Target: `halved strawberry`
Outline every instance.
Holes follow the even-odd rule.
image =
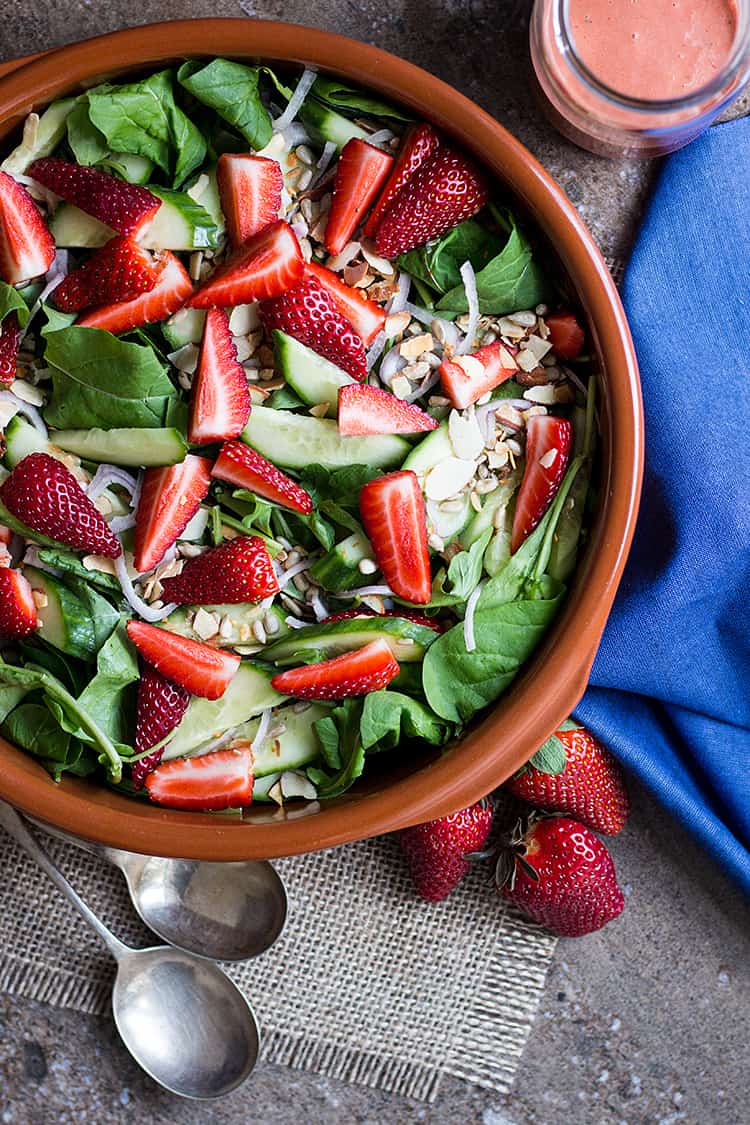
[[[432,585],[423,495],[416,474],[409,470],[392,472],[369,482],[361,489],[359,504],[361,517],[367,534],[372,544],[376,559],[386,581],[398,596],[417,604],[430,602]]]
[[[166,807],[204,811],[244,807],[251,804],[254,780],[252,750],[248,747],[241,749],[227,749],[191,758],[177,758],[158,766],[146,779],[146,789],[151,800]]]
[[[237,352],[232,339],[226,310],[211,307],[206,315],[198,367],[192,384],[188,433],[188,441],[193,444],[203,444],[235,437],[240,434],[247,424],[251,408],[250,394],[244,369],[237,359]]]
[[[0,568],[0,639],[18,639],[28,635],[36,629],[38,621],[36,604],[35,604],[31,585],[20,571],[5,566]]]
[[[561,359],[574,359],[579,355],[583,347],[585,339],[584,331],[578,323],[574,314],[564,311],[560,311],[544,317],[549,331],[549,340],[556,355]]]
[[[273,502],[304,514],[310,514],[313,509],[313,500],[308,492],[269,461],[240,441],[231,441],[224,444],[211,472],[212,476],[257,494]]]
[[[120,333],[147,324],[163,320],[181,308],[192,291],[192,282],[180,261],[171,252],[164,252],[157,265],[156,284],[151,290],[131,299],[98,307],[78,318],[77,325],[98,328],[114,333]]]
[[[359,649],[328,660],[291,669],[275,675],[271,681],[272,686],[283,694],[302,699],[339,699],[371,693],[385,687],[401,670],[386,640],[378,639]]]
[[[55,256],[55,243],[40,213],[28,191],[5,172],[0,172],[0,278],[12,285],[17,285],[47,272]]]
[[[87,496],[79,483],[62,462],[46,453],[36,452],[27,455],[18,463],[0,489],[0,498],[7,509],[31,530],[68,546],[94,554],[117,558],[122,552],[121,544],[109,528],[101,513]]]
[[[260,317],[268,333],[277,328],[298,340],[343,369],[356,380],[363,381],[367,375],[367,364],[363,341],[346,317],[342,315],[329,293],[312,275],[308,274],[301,283],[272,300],[263,301],[259,307]]]
[[[240,665],[240,657],[236,654],[220,650],[141,621],[129,620],[126,626],[128,636],[141,655],[162,675],[194,695],[213,700],[221,698]]]
[[[385,310],[373,300],[367,298],[363,290],[350,287],[341,280],[336,273],[323,266],[310,261],[305,268],[306,274],[312,276],[328,293],[337,309],[349,322],[360,337],[365,347],[369,346],[384,326],[386,317]]]
[[[418,433],[438,428],[438,422],[428,414],[415,405],[400,400],[392,393],[368,384],[350,384],[339,389],[338,400],[338,429],[341,434],[347,436],[374,434]]]
[[[396,158],[388,179],[364,227],[365,236],[374,238],[386,208],[417,169],[438,146],[439,138],[434,129],[428,124],[415,124],[408,127],[403,135]]]
[[[0,386],[10,386],[16,377],[17,365],[17,360],[20,344],[20,328],[17,313],[13,311],[6,315],[0,327]]]
[[[150,663],[142,660],[137,701],[135,747],[136,753],[140,754],[159,742],[179,724],[184,715],[190,700],[190,693],[180,686],[167,679]],[[135,789],[142,788],[146,776],[160,763],[164,747],[133,764],[132,778]]]
[[[218,158],[216,176],[221,205],[232,244],[236,248],[279,218],[283,186],[283,173],[277,161],[257,155],[225,153]]]
[[[341,152],[335,175],[332,200],[325,232],[325,245],[332,255],[338,254],[350,239],[388,178],[393,162],[391,155],[359,138],[352,138],[344,146]]]
[[[54,305],[63,311],[76,312],[85,308],[127,301],[154,289],[160,274],[158,266],[150,254],[128,236],[118,236],[107,243],[97,251],[83,264],[70,272],[55,289],[53,295]]]
[[[378,253],[390,258],[437,238],[477,212],[487,201],[489,194],[485,177],[471,160],[462,153],[445,146],[440,146],[421,164],[385,209],[376,237],[376,248]]]
[[[253,236],[237,250],[204,282],[187,303],[189,307],[206,308],[213,306],[229,307],[253,301],[277,297],[299,282],[303,275],[304,261],[298,240],[288,224],[280,219]]]
[[[516,362],[511,353],[499,340],[481,347],[475,352],[469,355],[455,356],[451,359],[443,361],[439,369],[443,392],[457,409],[464,409],[514,375],[518,369]]]
[[[189,453],[180,464],[162,468],[150,468],[145,471],[142,489],[137,509],[134,537],[134,566],[139,573],[148,572],[160,562],[168,548],[173,544],[195,514],[209,490],[211,461]]]
[[[528,418],[524,472],[517,498],[511,537],[511,551],[515,552],[542,519],[559,487],[567,468],[572,438],[572,427],[568,420],[548,415]]]
[[[46,157],[33,162],[27,171],[29,175],[50,190],[120,234],[136,236],[158,211],[162,201],[144,187],[126,182],[104,172],[55,157]]]
[[[178,576],[162,579],[163,599],[169,603],[193,605],[237,604],[248,602],[256,603],[278,592],[279,584],[266,544],[258,536],[239,536],[188,560]]]

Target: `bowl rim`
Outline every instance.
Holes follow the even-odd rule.
[[[613,280],[592,236],[563,191],[522,144],[484,110],[442,80],[415,65],[381,49],[326,31],[290,23],[232,18],[209,18],[154,23],[110,33],[51,50],[11,71],[0,69],[0,133],[3,137],[24,115],[86,80],[103,75],[168,63],[178,58],[223,56],[316,66],[398,100],[455,137],[503,182],[524,206],[560,260],[586,313],[603,372],[606,408],[601,508],[591,542],[561,614],[512,688],[477,727],[431,764],[375,793],[364,793],[320,806],[319,812],[299,816],[287,809],[279,820],[250,823],[155,807],[73,778],[54,785],[41,765],[0,737],[0,795],[30,814],[61,829],[106,845],[149,854],[211,860],[231,860],[300,854],[388,832],[446,814],[473,803],[513,773],[575,707],[583,692],[634,534],[643,472],[643,416],[637,362],[625,314]]]

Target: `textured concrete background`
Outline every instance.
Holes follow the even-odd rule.
[[[434,1107],[274,1066],[260,1066],[246,1088],[212,1106],[184,1102],[156,1089],[127,1058],[109,1021],[0,996],[0,1121],[5,1125],[172,1123],[183,1125],[287,1125],[299,1121],[336,1125],[403,1125],[408,1122],[474,1125],[741,1125],[748,1120],[750,1060],[745,1032],[750,1004],[750,907],[684,833],[665,818],[642,790],[635,790],[633,821],[611,847],[628,897],[625,915],[596,936],[559,944],[542,1006],[511,1095],[506,1098],[447,1080]],[[371,0],[237,0],[13,0],[3,6],[0,57],[11,57],[137,23],[206,15],[276,18],[330,28],[388,49],[431,70],[480,103],[516,134],[560,181],[609,258],[625,255],[655,170],[652,166],[602,161],[568,146],[543,120],[527,96],[526,27],[530,3],[514,0],[396,0],[386,7]],[[746,97],[734,112],[748,110]]]

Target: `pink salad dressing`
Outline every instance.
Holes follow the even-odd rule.
[[[646,100],[673,99],[687,95],[705,85],[718,75],[730,56],[738,25],[737,0],[568,0],[569,24],[576,51],[581,61],[600,82],[621,94]]]

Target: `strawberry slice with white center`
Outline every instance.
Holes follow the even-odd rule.
[[[376,249],[379,254],[391,258],[439,237],[480,210],[489,197],[488,187],[484,176],[472,161],[462,153],[445,146],[439,146],[415,171],[385,209],[376,237]]]
[[[310,494],[295,481],[281,471],[272,463],[240,441],[231,441],[224,444],[211,472],[213,477],[252,492],[282,506],[307,515],[313,511],[313,502]]]
[[[517,364],[511,353],[499,340],[481,347],[469,355],[456,356],[441,363],[439,370],[443,392],[456,409],[465,409],[502,383],[514,376],[518,369]]]
[[[524,472],[517,498],[511,537],[511,550],[514,554],[541,520],[549,507],[560,485],[568,464],[572,438],[572,428],[569,420],[547,415],[528,418]]]
[[[578,323],[573,313],[563,311],[547,315],[545,319],[549,332],[549,340],[555,353],[559,358],[568,360],[576,358],[580,353],[583,347],[585,339],[584,331]]]
[[[0,278],[12,285],[17,285],[47,272],[55,256],[55,243],[40,213],[28,191],[5,172],[0,172]]]
[[[160,321],[168,317],[181,308],[192,291],[192,282],[178,258],[169,252],[164,252],[157,262],[155,285],[150,290],[128,300],[124,300],[98,307],[78,318],[77,325],[98,328],[114,333],[121,333],[143,325]]]
[[[429,431],[438,427],[438,422],[428,414],[415,405],[400,400],[392,393],[368,384],[350,384],[339,389],[338,396],[338,429],[343,436],[354,436],[370,434],[405,434]]]
[[[238,361],[226,311],[217,307],[208,310],[205,321],[198,367],[192,384],[188,432],[188,439],[191,444],[205,444],[238,436],[246,426],[251,410],[250,394],[244,369]]]
[[[19,639],[28,635],[36,629],[38,623],[36,606],[31,585],[20,571],[4,566],[0,568],[0,639]]]
[[[297,237],[289,225],[280,220],[271,224],[250,238],[238,249],[204,282],[187,303],[189,307],[208,308],[212,306],[231,307],[249,302],[277,297],[301,280],[304,270],[304,261]]]
[[[191,694],[211,700],[221,698],[240,665],[240,657],[233,653],[220,650],[141,621],[131,620],[125,625],[129,638],[139,652],[161,675],[182,687]]]
[[[55,157],[46,157],[33,162],[27,171],[29,175],[54,193],[120,234],[136,237],[148,222],[152,220],[161,205],[161,200],[144,187],[126,182],[104,172]]]
[[[17,360],[20,344],[20,327],[16,312],[10,312],[4,318],[0,327],[0,386],[10,386],[16,377],[17,365]]]
[[[330,254],[339,254],[350,239],[387,180],[394,162],[391,155],[359,138],[352,138],[343,146],[335,174],[332,199],[325,232],[325,244]]]
[[[279,693],[302,699],[323,700],[334,700],[366,694],[382,689],[398,675],[400,668],[387,642],[381,638],[355,651],[349,652],[328,660],[287,670],[274,676],[270,682]]]
[[[134,566],[140,574],[151,571],[162,559],[196,513],[210,486],[211,461],[189,453],[183,461],[175,465],[162,468],[150,468],[145,471],[141,493],[137,508],[134,538]]]
[[[433,153],[439,144],[439,136],[429,124],[416,124],[408,127],[403,135],[396,159],[385,185],[364,227],[365,237],[374,237],[386,208],[427,157]]]
[[[386,316],[384,309],[374,301],[368,298],[362,290],[348,286],[332,270],[310,261],[305,268],[305,273],[315,279],[328,293],[337,309],[349,322],[360,337],[365,347],[369,347],[379,332],[384,328]]]
[[[177,758],[158,766],[146,779],[146,788],[151,801],[166,807],[199,811],[215,811],[224,809],[245,807],[251,804],[254,780],[253,771],[253,756],[250,748],[222,750],[192,758]]]
[[[77,312],[88,307],[106,305],[118,302],[128,301],[154,289],[160,274],[158,265],[153,258],[130,237],[122,236],[110,240],[84,263],[69,273],[53,292],[53,301],[58,309],[68,312]]]
[[[224,153],[219,158],[216,169],[216,176],[221,205],[232,245],[237,248],[277,219],[281,208],[283,184],[283,174],[279,163],[275,160],[257,155]]]
[[[135,747],[136,753],[140,754],[161,741],[179,724],[184,715],[190,700],[190,694],[182,687],[165,678],[148,662],[142,661],[137,700]],[[146,776],[161,762],[163,747],[132,765],[132,778],[135,790],[143,786]]]
[[[361,490],[359,504],[360,512],[365,530],[372,544],[376,559],[384,578],[396,595],[412,603],[424,604],[430,601],[432,585],[423,495],[416,474],[408,469],[388,474],[368,482]]]
[[[266,544],[258,536],[239,536],[187,561],[180,574],[174,577],[162,579],[164,601],[180,604],[197,605],[256,603],[279,592],[279,583]]]

